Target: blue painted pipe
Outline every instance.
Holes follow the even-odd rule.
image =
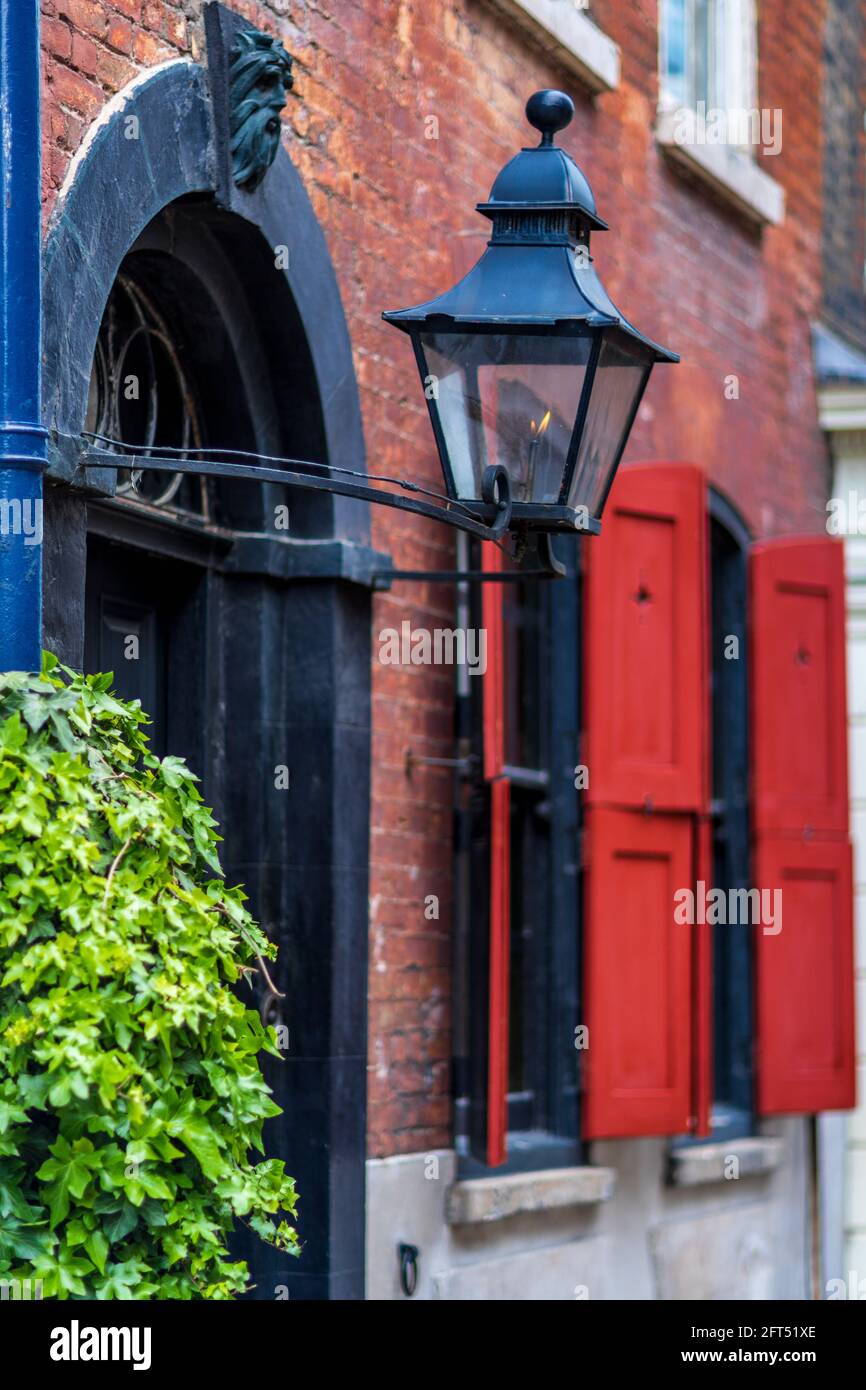
[[[41,423],[41,197],[39,0],[0,0],[0,670],[39,670],[41,660],[42,536],[42,476],[47,460],[47,433]]]

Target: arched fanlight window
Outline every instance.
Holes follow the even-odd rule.
[[[165,448],[191,450],[203,445],[202,421],[193,380],[185,367],[183,348],[151,290],[139,283],[132,268],[122,269],[109,296],[98,337],[90,379],[85,430],[95,435],[158,451]],[[117,496],[208,520],[210,513],[207,479],[136,469],[118,472]]]

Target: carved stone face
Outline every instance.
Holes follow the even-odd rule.
[[[238,35],[233,48],[230,68],[231,146],[234,180],[239,187],[252,191],[259,185],[276,157],[281,135],[281,113],[285,104],[285,94],[292,86],[292,60],[281,44],[271,36],[254,30],[246,30]]]

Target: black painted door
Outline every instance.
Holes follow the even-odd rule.
[[[88,555],[85,612],[85,669],[90,673],[112,671],[114,690],[125,699],[138,699],[152,722],[147,734],[154,752],[161,757],[170,752],[186,757],[197,774],[204,777],[201,691],[204,683],[201,613],[204,572],[198,566],[180,563],[138,548],[92,536],[88,540]]]

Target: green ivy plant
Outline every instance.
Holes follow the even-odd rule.
[[[277,953],[250,917],[240,888],[228,889],[221,879],[215,824],[184,761],[150,753],[141,708],[111,695],[111,675],[82,677],[46,654],[41,675],[13,673],[0,677],[0,1280],[42,1281],[42,1297],[113,1299],[231,1299],[249,1287],[248,1265],[230,1261],[226,1242],[237,1220],[279,1249],[297,1255],[294,1182],[275,1158],[252,1162],[265,1118],[280,1113],[260,1072],[259,1052],[279,1054],[275,1037],[233,987]]]

